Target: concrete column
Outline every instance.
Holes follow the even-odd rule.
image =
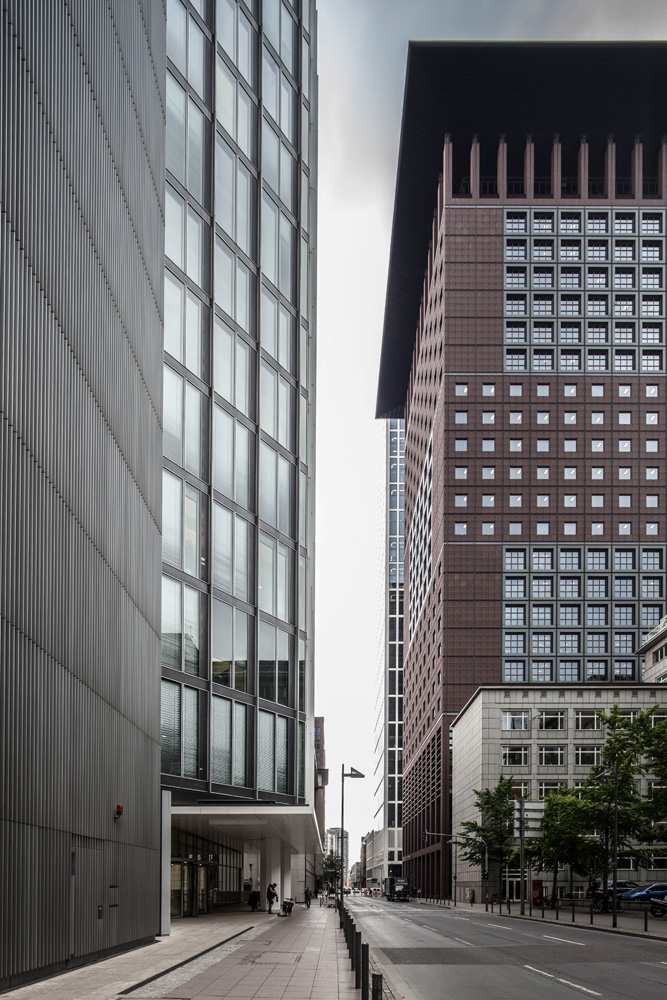
[[[635,201],[640,201],[643,196],[643,143],[636,137],[632,153],[631,162],[631,178],[632,196]]]
[[[585,136],[582,136],[579,149],[578,164],[579,192],[580,198],[588,199],[589,179],[589,147]]]
[[[269,884],[277,883],[277,892],[282,899],[281,878],[281,843],[278,837],[262,839],[260,851],[260,864],[261,870],[260,874],[261,884],[260,890],[262,903],[266,909],[266,894]]]
[[[292,853],[290,847],[283,844],[281,848],[280,889],[281,900],[292,897],[292,874],[291,867]]]
[[[658,159],[658,191],[660,199],[664,199],[667,192],[667,140],[663,136]]]
[[[160,935],[169,935],[171,918],[171,792],[164,789],[161,793],[161,889],[160,912]]]
[[[507,147],[505,137],[501,136],[498,149],[497,162],[497,185],[499,202],[503,203],[507,197]]]
[[[534,196],[534,146],[532,136],[529,135],[527,138],[524,157],[524,187],[526,200],[532,200]]]
[[[605,153],[605,197],[609,199],[614,200],[616,196],[616,147],[612,137],[609,136]]]
[[[562,163],[561,146],[559,138],[555,136],[552,150],[551,163],[551,173],[552,195],[556,201],[560,201],[562,192]]]
[[[453,158],[453,148],[450,135],[446,134],[444,139],[443,158],[443,199],[445,204],[450,204],[452,199],[452,180]]]
[[[480,159],[480,146],[477,136],[474,136],[471,147],[470,158],[470,193],[473,200],[479,200],[480,194],[480,172],[481,168]]]

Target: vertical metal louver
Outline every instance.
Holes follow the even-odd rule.
[[[180,775],[181,771],[181,687],[177,684],[163,680],[162,685],[161,708],[161,768],[163,773]]]
[[[246,754],[247,726],[246,722],[247,712],[246,706],[237,702],[234,706],[234,751],[233,774],[233,784],[243,786],[247,785],[246,768]]]
[[[232,703],[227,699],[213,697],[212,704],[211,735],[211,777],[213,781],[225,784],[231,784],[231,711]]]
[[[258,789],[272,792],[275,788],[275,715],[260,710],[258,714],[258,753],[257,758],[258,780]]]
[[[199,778],[198,765],[198,748],[199,736],[198,713],[198,692],[192,688],[184,687],[183,692],[183,776],[191,778]]]

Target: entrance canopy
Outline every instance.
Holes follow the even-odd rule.
[[[214,830],[245,841],[259,842],[276,838],[294,854],[323,854],[319,831],[314,811],[310,806],[280,806],[261,804],[220,805],[212,803],[196,805],[171,806],[171,818],[173,825],[204,837],[210,837]]]

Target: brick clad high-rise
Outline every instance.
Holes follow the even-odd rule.
[[[665,210],[667,191],[667,112],[655,101],[667,82],[666,49],[662,44],[411,44],[407,74],[378,397],[377,416],[406,419],[405,475],[404,870],[425,894],[449,893],[450,783],[449,726],[480,683],[593,683],[613,697],[613,687],[641,679],[642,663],[634,652],[664,612],[665,485]]]

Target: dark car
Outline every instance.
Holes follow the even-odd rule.
[[[667,916],[667,900],[662,900],[653,899],[649,908],[650,912],[653,916],[660,917]]]
[[[650,901],[654,899],[663,900],[667,898],[667,883],[654,882],[644,886],[619,894],[619,899],[626,901],[642,902],[646,901]]]
[[[618,894],[636,890],[645,887],[648,883],[641,884],[631,880],[619,880],[617,884],[617,890]],[[591,898],[602,894],[602,889],[600,884],[594,884],[589,886],[586,892],[586,897]],[[610,880],[608,883],[608,894],[613,890],[613,884]]]

